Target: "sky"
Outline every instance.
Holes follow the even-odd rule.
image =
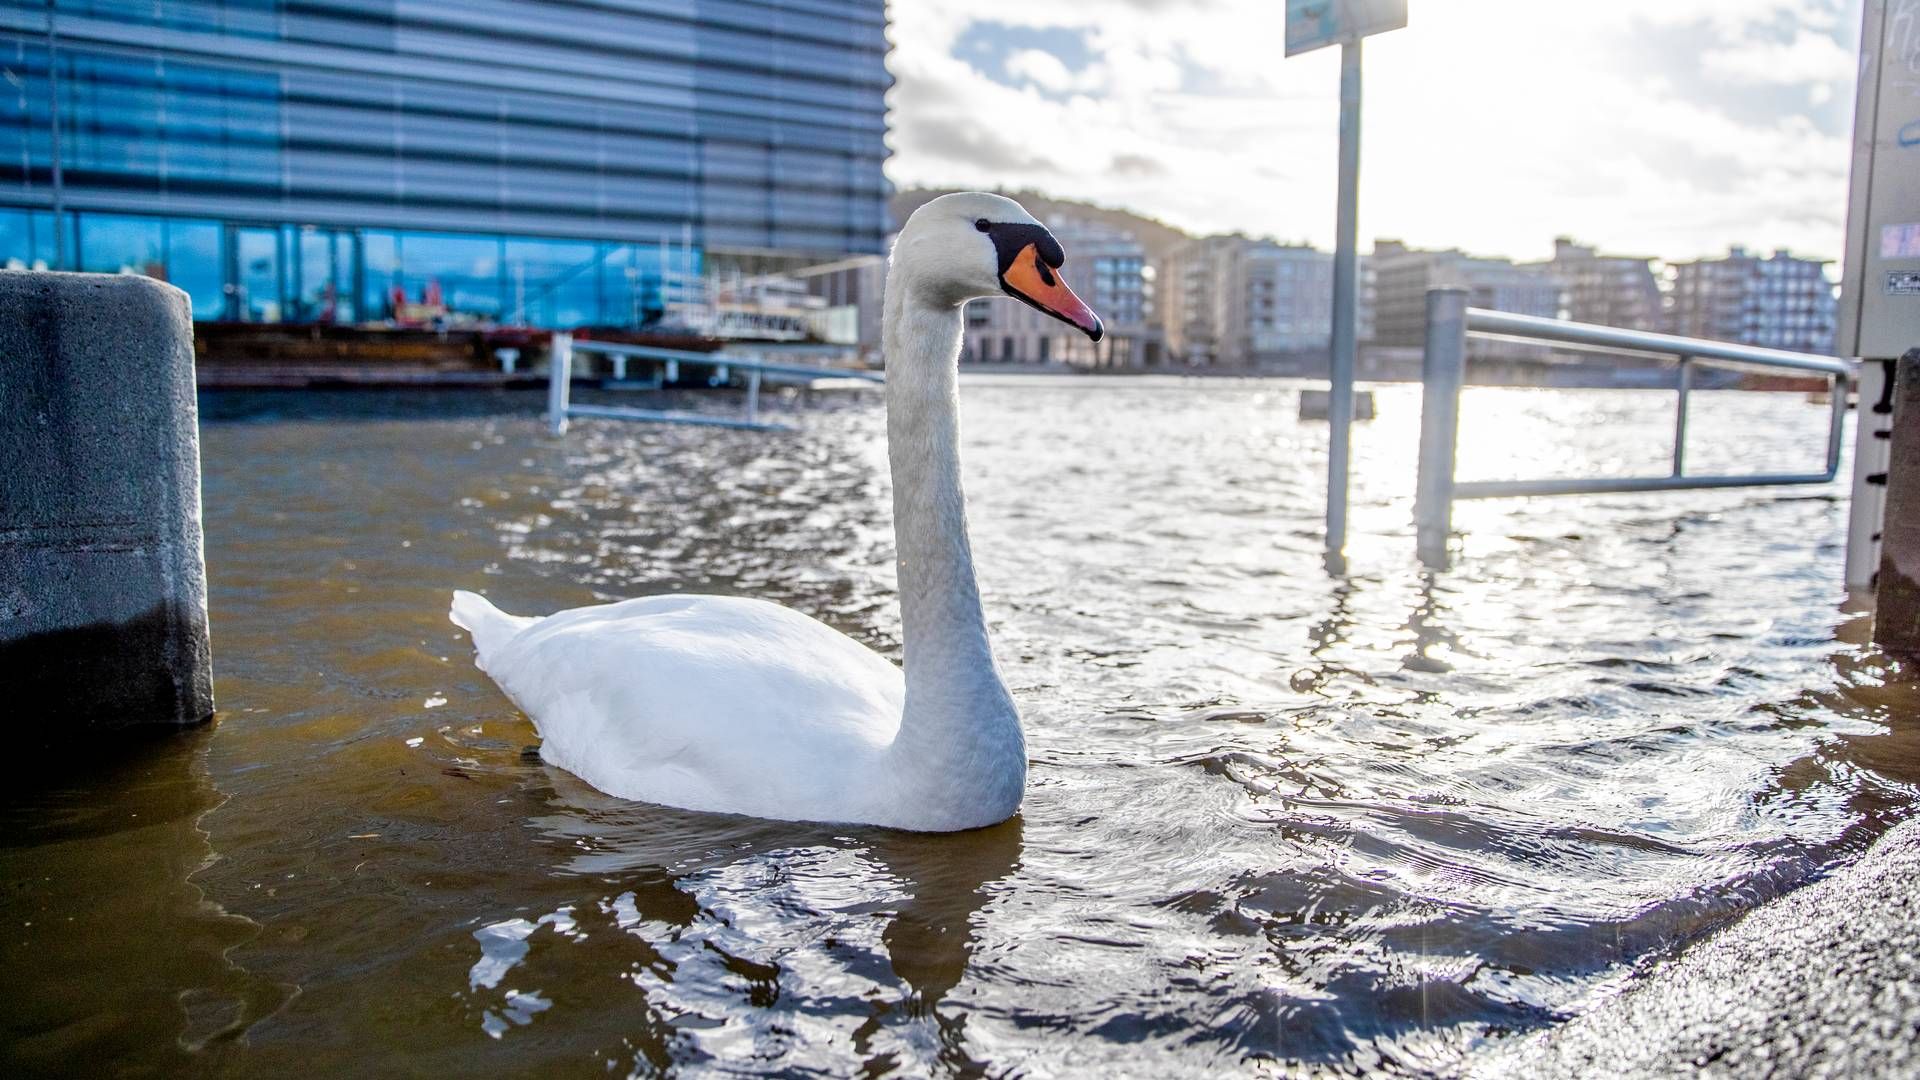
[[[1411,0],[1409,27],[1366,39],[1360,234],[1363,251],[1375,237],[1526,259],[1549,256],[1554,236],[1568,235],[1612,253],[1683,259],[1723,253],[1731,244],[1833,259],[1841,256],[1861,0]],[[1338,101],[1338,49],[1283,58],[1285,0],[892,0],[891,178],[896,185],[1026,188],[1145,213],[1194,232],[1239,231],[1331,247],[1334,226]]]

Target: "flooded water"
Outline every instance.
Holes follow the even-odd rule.
[[[587,422],[559,442],[543,435],[532,396],[225,396],[204,400],[205,515],[220,718],[210,729],[130,750],[101,766],[17,761],[0,852],[0,1064],[9,1075],[955,1074],[1208,1076],[1238,1071],[1446,1073],[1489,1043],[1575,1013],[1669,948],[1853,855],[1916,801],[1919,699],[1842,606],[1843,492],[1836,487],[1462,504],[1458,565],[1435,575],[1417,567],[1409,525],[1418,391],[1382,389],[1379,420],[1358,426],[1354,540],[1345,576],[1330,576],[1318,543],[1326,428],[1295,422],[1296,388],[1257,381],[1014,379],[965,386],[966,472],[982,589],[1003,666],[1026,719],[1033,768],[1022,814],[998,828],[944,838],[696,815],[607,799],[538,760],[533,729],[477,670],[445,613],[452,588],[478,589],[519,613],[674,590],[750,594],[792,605],[898,656],[887,483],[878,398],[813,405],[794,436]],[[1672,425],[1668,396],[1486,389],[1465,398],[1463,477],[1660,469]],[[1814,466],[1826,412],[1790,395],[1699,394],[1690,456],[1697,470]]]

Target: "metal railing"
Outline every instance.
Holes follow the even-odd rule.
[[[1852,365],[1838,358],[1469,308],[1465,290],[1429,291],[1423,374],[1424,391],[1415,518],[1420,558],[1433,567],[1446,565],[1454,501],[1461,499],[1656,491],[1827,483],[1837,476]],[[1674,358],[1678,361],[1678,396],[1670,473],[1665,476],[1608,477],[1462,482],[1455,480],[1459,401],[1464,379],[1469,335]],[[1824,472],[1724,475],[1689,475],[1686,470],[1686,449],[1693,368],[1703,366],[1748,371],[1804,373],[1830,379],[1831,409]]]
[[[752,360],[722,352],[707,353],[593,340],[575,340],[570,333],[556,332],[552,338],[549,367],[548,419],[551,435],[564,435],[572,416],[746,429],[792,431],[792,426],[759,420],[759,397],[764,376],[812,381],[837,379],[884,383],[884,375],[874,372]],[[717,387],[729,383],[735,370],[746,374],[745,410],[741,417],[725,417],[692,412],[575,404],[571,403],[571,379],[576,355],[596,353],[614,360],[616,379],[624,379],[628,360],[656,363],[664,367],[664,383],[676,382],[683,364],[713,368],[708,384]]]

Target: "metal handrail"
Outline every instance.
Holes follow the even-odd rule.
[[[769,362],[748,359],[721,352],[701,352],[587,339],[579,339],[572,342],[574,352],[591,351],[614,357],[664,361],[676,365],[683,363],[702,364],[722,368],[806,377],[840,377],[880,383],[886,382],[884,374],[877,372]]]
[[[1420,558],[1431,566],[1446,566],[1454,501],[1461,499],[1657,491],[1828,483],[1837,476],[1852,366],[1848,361],[1831,357],[1470,308],[1465,290],[1445,289],[1428,292],[1421,440],[1415,518]],[[1651,477],[1608,477],[1460,482],[1455,479],[1459,400],[1464,380],[1468,335],[1675,357],[1678,362],[1678,396],[1670,474]],[[1726,475],[1689,475],[1685,455],[1694,365],[1755,371],[1782,371],[1821,375],[1829,378],[1832,404],[1824,472],[1814,473]]]
[[[1469,307],[1466,312],[1468,334],[1571,344],[1603,349],[1662,355],[1676,355],[1717,367],[1766,370],[1789,369],[1829,375],[1851,377],[1851,363],[1838,358],[1667,334],[1582,323]]]
[[[571,333],[555,332],[550,347],[548,414],[550,433],[556,437],[566,433],[569,418],[575,416],[723,427],[752,430],[789,431],[792,426],[759,421],[759,398],[763,375],[780,375],[812,379],[844,378],[884,384],[883,373],[759,361],[719,352],[699,352],[613,342],[574,339]],[[716,369],[714,385],[722,385],[736,368],[747,373],[745,412],[742,418],[719,417],[696,413],[611,406],[575,405],[571,403],[571,378],[574,355],[579,352],[597,352],[614,358],[617,378],[624,379],[626,359],[658,361],[665,365],[667,381],[677,380],[680,364],[706,365]]]

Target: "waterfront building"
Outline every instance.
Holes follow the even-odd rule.
[[[1417,351],[1425,346],[1427,292],[1434,289],[1455,288],[1467,290],[1469,306],[1548,318],[1566,318],[1568,289],[1551,273],[1540,265],[1518,266],[1509,260],[1468,255],[1456,249],[1438,250],[1413,249],[1395,240],[1376,240],[1373,255],[1376,290],[1373,341],[1385,350],[1377,357],[1380,364],[1404,374],[1418,372]],[[1471,355],[1477,359],[1542,360],[1548,351],[1536,345],[1471,339]]]
[[[1331,335],[1333,255],[1313,248],[1235,234],[1199,238],[1175,251],[1165,266],[1167,304],[1164,309],[1170,351],[1188,366],[1255,367],[1298,374],[1325,374]],[[1363,257],[1357,333],[1362,342],[1372,337],[1372,266]]]
[[[1727,257],[1674,264],[1671,323],[1678,334],[1832,356],[1837,316],[1836,288],[1826,274],[1826,261],[1798,258],[1781,249],[1765,259],[1734,246]]]
[[[1242,238],[1216,235],[1192,239],[1174,249],[1157,267],[1157,306],[1168,354],[1176,364],[1192,367],[1208,367],[1219,362],[1218,266],[1221,248]]]
[[[1226,245],[1221,253],[1224,262],[1220,275],[1221,338],[1219,342],[1221,359],[1234,366],[1261,366],[1289,362],[1305,352],[1325,353],[1330,339],[1333,273],[1333,255],[1307,247],[1260,240]]]
[[[591,5],[550,0],[481,0],[457,5],[156,0],[136,5],[61,1],[0,11],[0,265],[152,274],[188,291],[196,318],[253,321],[521,321],[553,327],[659,322],[677,301],[674,285],[726,266],[798,265],[881,250],[886,230],[884,0],[691,0],[671,5]]]
[[[1155,271],[1148,264],[1143,246],[1128,231],[1090,219],[1056,216],[1044,221],[1068,255],[1060,278],[1100,316],[1106,331],[1100,342],[1093,342],[1074,329],[1026,305],[997,298],[973,301],[966,306],[962,362],[1026,364],[1060,363],[1093,368],[1135,368],[1157,366],[1163,361],[1163,333],[1154,321]]]
[[[1566,290],[1566,314],[1572,321],[1654,332],[1666,331],[1665,301],[1651,258],[1599,255],[1594,247],[1575,244],[1569,237],[1555,239],[1555,254],[1551,261],[1530,265],[1557,279]]]

